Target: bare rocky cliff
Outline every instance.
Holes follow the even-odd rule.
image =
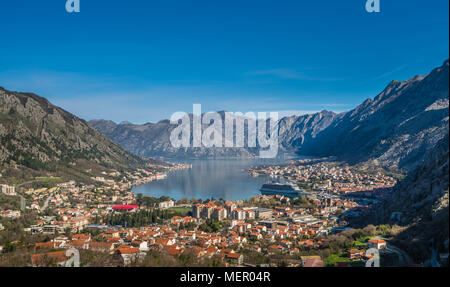
[[[53,105],[47,100],[34,94],[13,92],[0,88],[0,166],[4,168],[15,168],[21,166],[32,170],[53,171],[58,168],[75,169],[83,165],[87,167],[101,166],[107,168],[124,168],[141,166],[145,165],[146,160],[130,153],[111,141],[85,121],[60,108]]]
[[[373,99],[369,99],[354,109],[338,117],[325,129],[312,139],[298,146],[299,152],[303,154],[319,156],[335,156],[352,163],[368,161],[387,167],[412,170],[422,163],[438,142],[448,134],[449,124],[449,62],[448,60],[440,67],[435,69],[427,75],[417,76],[403,82],[393,81],[377,96]]]

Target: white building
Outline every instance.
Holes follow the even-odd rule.
[[[171,200],[167,200],[169,201],[160,202],[158,206],[160,209],[164,209],[174,207],[175,203],[175,202]]]
[[[17,195],[15,191],[15,187],[13,186],[6,185],[2,184],[4,185],[0,185],[0,189],[1,193],[3,193],[7,195],[14,196],[16,196]]]
[[[1,217],[12,218],[18,218],[22,215],[21,214],[20,210],[4,210],[6,211],[1,211],[0,214]]]
[[[232,211],[231,215],[232,219],[243,220],[247,219],[246,218],[246,214],[244,210],[240,209],[236,209]]]
[[[382,239],[373,239],[368,241],[368,247],[371,248],[375,248],[379,250],[386,248],[386,241]]]

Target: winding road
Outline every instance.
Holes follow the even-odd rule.
[[[414,264],[414,262],[410,256],[404,251],[401,249],[387,242],[386,244],[387,248],[386,248],[385,252],[394,253],[398,255],[399,261],[399,265],[402,266],[409,266],[413,264]]]
[[[51,193],[44,202],[44,204],[40,209],[41,212],[46,210],[47,208],[52,195]]]
[[[398,255],[399,261],[399,266],[409,266],[415,263],[412,259],[405,251],[390,243],[384,238],[378,236],[373,238],[374,239],[379,240],[381,239],[386,241],[386,248],[382,250],[381,249],[381,253],[394,253]]]

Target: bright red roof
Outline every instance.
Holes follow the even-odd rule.
[[[116,205],[118,206],[114,206],[113,209],[116,210],[129,210],[136,209],[140,206],[134,205]]]

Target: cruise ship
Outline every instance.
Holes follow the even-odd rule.
[[[288,184],[283,184],[272,182],[273,183],[269,183],[263,184],[263,185],[260,190],[262,195],[281,195],[293,198],[300,196],[299,191],[295,190],[292,185]]]

